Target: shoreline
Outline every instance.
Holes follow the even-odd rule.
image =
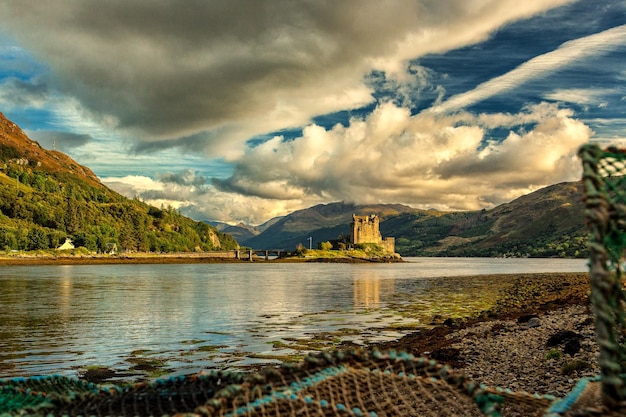
[[[439,348],[448,346],[449,342],[437,340],[459,329],[474,326],[480,323],[524,319],[525,317],[559,311],[572,306],[589,306],[589,272],[565,272],[561,273],[496,274],[479,275],[495,277],[509,275],[517,275],[517,281],[511,288],[501,291],[493,307],[484,311],[476,312],[474,316],[466,319],[457,320],[447,319],[431,328],[415,332],[393,341],[375,343],[371,346],[387,350],[402,350],[419,355],[425,351],[431,352]]]
[[[214,257],[182,256],[178,255],[170,256],[99,256],[95,255],[93,256],[28,256],[0,257],[0,266],[16,266],[39,265],[92,265],[115,264],[186,264],[209,263],[245,263],[250,261],[233,258],[219,257]],[[256,262],[266,262],[263,259]]]
[[[312,258],[300,258],[296,257],[282,258],[277,258],[266,260],[261,256],[254,257],[252,261],[248,259],[238,259],[234,257],[221,256],[210,253],[178,253],[174,254],[147,254],[113,255],[59,255],[55,256],[37,255],[30,255],[0,256],[0,266],[39,265],[95,265],[118,264],[181,264],[254,263],[308,263],[312,262],[323,263],[393,263],[406,262],[401,259],[366,259],[354,257]]]
[[[414,332],[397,340],[370,344],[368,348],[383,350],[405,351],[419,357],[427,357],[448,365],[476,381],[492,387],[563,397],[569,393],[580,379],[599,375],[598,348],[595,332],[595,322],[589,299],[588,273],[522,274],[517,283],[510,291],[503,291],[497,299],[494,307],[467,320],[447,320],[430,329]],[[560,341],[551,342],[560,335],[566,335]]]

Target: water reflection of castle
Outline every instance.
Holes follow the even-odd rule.
[[[393,279],[382,279],[377,275],[375,271],[368,271],[358,278],[354,278],[353,287],[354,285],[354,305],[358,307],[367,307],[374,306],[380,302],[382,296],[390,295],[394,293],[394,289],[395,287]]]

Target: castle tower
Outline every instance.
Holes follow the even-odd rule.
[[[379,217],[374,214],[367,216],[358,216],[353,214],[353,219],[350,225],[351,231],[351,244],[371,243],[376,244],[381,246],[391,253],[395,252],[395,238],[387,238],[383,239],[379,229]]]

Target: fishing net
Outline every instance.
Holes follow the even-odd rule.
[[[306,358],[301,365],[270,368],[252,374],[220,372],[212,372],[126,386],[99,386],[60,376],[0,380],[0,415],[90,416],[160,416],[182,414],[209,416],[492,416],[543,416],[555,398],[487,388],[437,362],[403,353],[384,353],[364,351],[347,351],[312,355]]]
[[[591,300],[596,320],[596,335],[600,350],[599,363],[601,370],[602,397],[604,404],[611,409],[626,409],[626,362],[625,325],[623,280],[624,268],[623,256],[626,245],[626,151],[615,148],[601,149],[595,145],[587,145],[582,147],[579,153],[583,164],[583,178],[586,218],[590,232],[590,274]]]

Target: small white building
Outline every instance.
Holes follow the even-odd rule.
[[[66,238],[65,242],[60,246],[56,249],[59,250],[70,250],[75,248],[72,242],[69,238]]]
[[[107,243],[107,246],[106,253],[112,255],[116,255],[118,252],[117,245],[114,243]]]

